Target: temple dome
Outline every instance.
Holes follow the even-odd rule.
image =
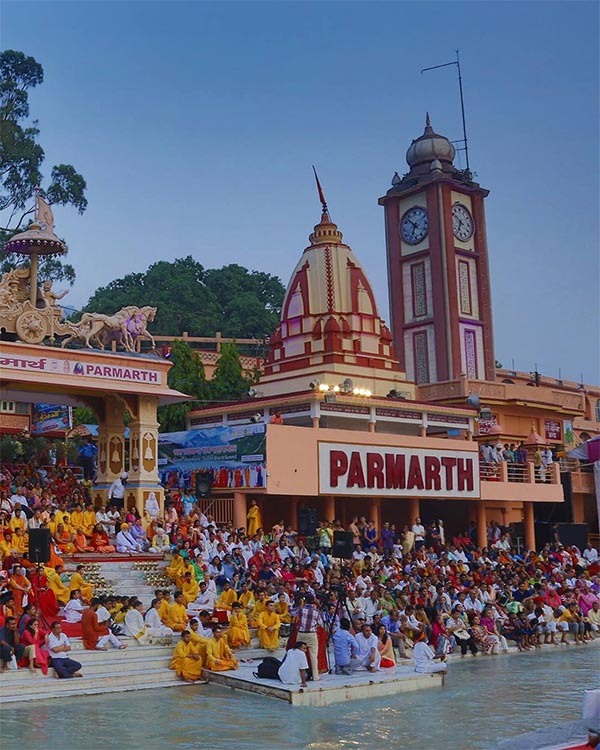
[[[407,162],[411,168],[424,163],[429,164],[435,160],[452,164],[455,154],[455,149],[452,143],[444,136],[435,133],[430,123],[429,115],[427,113],[425,129],[423,135],[413,141],[407,152],[406,157]]]

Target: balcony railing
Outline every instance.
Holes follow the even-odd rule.
[[[482,463],[480,466],[480,476],[481,480],[493,482],[503,482],[537,484],[560,484],[560,467],[556,462],[546,467],[537,467],[531,462],[523,464],[512,462],[501,461],[501,462]]]

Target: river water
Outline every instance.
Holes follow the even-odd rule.
[[[119,750],[123,748],[237,750],[393,750],[491,750],[499,740],[545,726],[581,718],[582,690],[599,685],[600,649],[593,647],[571,647],[495,658],[479,657],[451,662],[445,687],[378,699],[349,702],[324,708],[296,708],[279,701],[214,686],[194,686],[52,700],[38,703],[2,706],[0,740],[1,750]]]

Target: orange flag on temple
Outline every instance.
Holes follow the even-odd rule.
[[[54,224],[53,214],[49,204],[42,198],[38,194],[36,197],[37,201],[36,212],[37,216],[36,217],[39,223],[45,231],[53,232]]]
[[[325,197],[315,168],[313,164],[313,170],[315,177],[320,201],[322,204],[324,212],[327,210],[327,205]]]

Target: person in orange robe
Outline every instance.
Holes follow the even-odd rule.
[[[90,545],[95,552],[104,553],[115,553],[115,546],[110,544],[108,535],[101,524],[99,523],[95,525],[91,540]]]
[[[15,616],[20,617],[23,612],[23,600],[25,595],[29,595],[32,590],[32,585],[25,575],[23,574],[20,566],[17,565],[13,567],[13,571],[9,581],[9,586],[13,595],[15,606]]]

